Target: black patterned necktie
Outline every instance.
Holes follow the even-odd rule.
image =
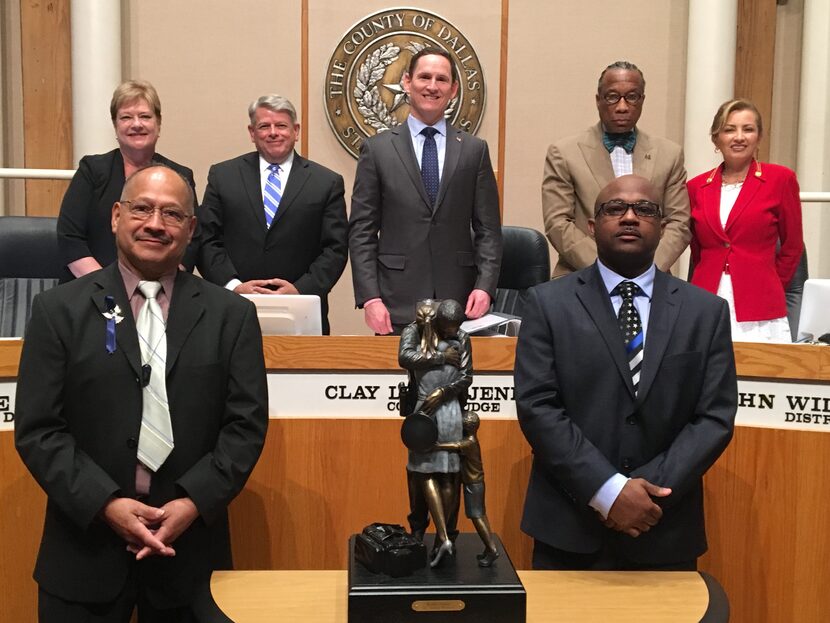
[[[618,323],[626,345],[626,351],[634,389],[636,395],[638,387],[643,356],[643,335],[640,315],[634,304],[634,298],[640,291],[639,285],[631,281],[623,281],[617,286],[616,291],[622,298],[622,302],[618,316]]]
[[[425,138],[422,154],[421,167],[421,174],[423,183],[432,207],[434,207],[439,187],[439,172],[437,147],[434,135],[438,133],[438,130],[432,127],[425,127],[420,132]]]

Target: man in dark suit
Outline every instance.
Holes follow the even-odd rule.
[[[737,387],[728,308],[722,299],[655,269],[654,256],[661,234],[660,194],[646,178],[623,175],[600,191],[589,227],[597,245],[598,261],[586,269],[531,289],[516,351],[515,382],[518,418],[534,454],[521,528],[535,539],[533,568],[562,569],[692,569],[707,546],[704,527],[702,477],[731,440],[737,404]]]
[[[131,175],[111,213],[119,261],[36,297],[21,357],[16,403],[15,441],[19,454],[48,497],[43,535],[34,574],[39,586],[40,621],[126,621],[137,604],[140,621],[191,621],[197,596],[206,594],[211,570],[231,567],[227,506],[242,489],[259,456],[267,428],[267,393],[260,331],[252,303],[177,268],[195,228],[192,191],[182,176],[162,165],[152,165]]]
[[[559,256],[552,276],[556,277],[590,266],[597,257],[596,245],[588,230],[588,220],[592,217],[595,200],[600,190],[616,177],[627,174],[640,175],[650,180],[660,195],[664,233],[655,255],[655,262],[659,270],[668,271],[688,245],[691,237],[689,226],[689,200],[685,188],[686,174],[682,148],[674,142],[648,133],[637,126],[645,99],[645,80],[638,66],[626,61],[617,61],[601,72],[595,97],[600,122],[575,135],[561,139],[548,147],[542,185],[542,207],[546,234]]]
[[[366,324],[377,334],[400,333],[403,327],[414,320],[416,302],[428,298],[453,299],[463,303],[468,318],[478,318],[488,310],[498,282],[502,250],[498,194],[486,142],[447,125],[444,112],[458,90],[457,71],[446,51],[427,47],[414,55],[403,80],[411,111],[406,123],[375,135],[363,143],[357,167],[349,226],[349,244],[356,305],[364,309]]]
[[[258,150],[212,166],[199,216],[201,226],[199,271],[206,279],[242,294],[312,294],[320,296],[323,333],[329,333],[327,296],[343,272],[347,259],[347,221],[342,176],[297,154],[294,148],[300,129],[294,106],[285,98],[278,95],[263,95],[249,106],[249,134]]]

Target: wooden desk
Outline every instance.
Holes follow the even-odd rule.
[[[830,564],[830,533],[825,524],[826,502],[830,497],[830,434],[737,427],[732,443],[705,478],[706,516],[710,552],[701,559],[700,568],[718,578],[729,596],[734,623],[824,623],[830,610]],[[238,569],[345,569],[347,537],[373,521],[404,523],[408,506],[404,470],[406,454],[399,440],[399,420],[366,418],[342,419],[271,419],[264,452],[247,485],[230,509],[234,560]],[[45,498],[14,451],[12,431],[0,432],[0,598],[4,619],[19,621],[35,620],[36,586],[30,578],[42,528]],[[488,515],[518,569],[530,568],[531,540],[518,529],[531,461],[528,445],[514,420],[484,420],[479,433],[487,471]],[[397,370],[397,338],[332,336],[328,337],[269,337],[263,340],[267,367],[273,371],[304,371],[331,374]],[[830,381],[830,347],[751,344],[734,344],[739,377],[753,379]],[[512,373],[515,338],[473,338],[474,366],[477,372]],[[4,340],[0,342],[0,378],[15,379],[22,340]],[[474,530],[466,519],[459,523],[463,531]]]
[[[527,623],[555,622],[560,623],[698,623],[706,615],[710,600],[709,588],[699,574],[692,572],[568,572],[518,571],[527,592]],[[275,621],[313,623],[347,623],[347,571],[227,571],[214,573],[211,582],[211,591],[219,608],[236,623],[271,623]],[[713,607],[705,621],[726,621],[726,612],[715,613]]]

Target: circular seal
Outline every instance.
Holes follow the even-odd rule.
[[[412,55],[426,47],[439,47],[448,51],[454,60],[459,78],[457,97],[450,101],[445,116],[450,124],[471,133],[476,133],[482,119],[485,103],[485,84],[481,64],[471,44],[455,26],[433,13],[411,8],[397,8],[381,11],[366,17],[351,27],[338,44],[327,66],[324,94],[325,107],[330,125],[342,146],[356,158],[363,139],[396,126],[405,121],[410,109],[401,83]]]

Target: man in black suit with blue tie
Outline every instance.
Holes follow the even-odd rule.
[[[249,134],[256,151],[213,165],[208,173],[208,182],[199,215],[201,230],[198,270],[207,280],[242,294],[311,294],[320,296],[323,334],[330,333],[327,296],[342,274],[347,261],[347,220],[342,176],[297,154],[294,149],[300,130],[294,106],[285,97],[272,94],[261,96],[249,105]]]
[[[589,228],[596,242],[599,260],[592,266],[530,290],[516,351],[515,382],[518,418],[534,455],[521,528],[535,539],[533,566],[542,569],[695,569],[697,559],[707,548],[704,525],[702,477],[731,440],[737,404],[737,388],[728,309],[725,301],[656,269],[653,260],[662,232],[660,195],[646,178],[630,175],[616,178],[599,193]]]

